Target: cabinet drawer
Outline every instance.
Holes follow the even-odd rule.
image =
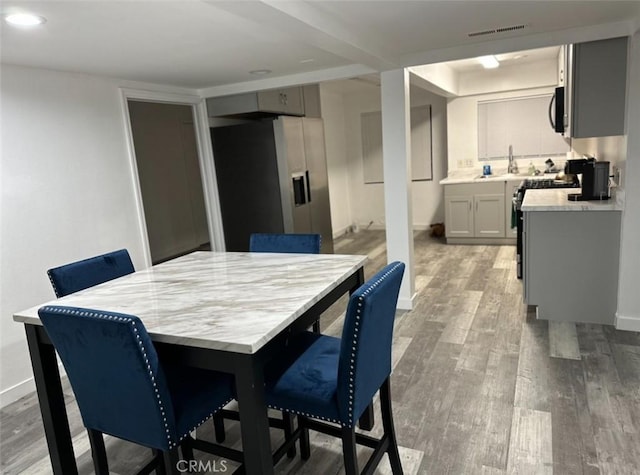
[[[496,181],[496,182],[462,184],[445,185],[445,196],[462,195],[491,194],[504,194],[505,184],[503,181]]]

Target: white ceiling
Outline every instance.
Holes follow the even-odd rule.
[[[44,1],[40,2],[1,0],[0,14],[25,9],[45,17],[48,21],[38,28],[18,29],[1,23],[1,62],[84,73],[197,89],[210,88],[259,80],[248,71],[260,69],[272,70],[270,78],[313,76],[317,71],[331,69],[344,78],[355,72],[372,72],[439,61],[553,45],[572,38],[630,34],[639,28],[640,1],[434,1],[354,1],[206,1],[196,0]],[[526,28],[508,32],[469,37],[468,33],[525,23]]]
[[[540,61],[557,59],[560,49],[559,45],[551,47],[540,48],[522,51],[517,51],[494,55],[500,64],[500,67],[505,66],[521,65]],[[482,70],[484,68],[477,58],[470,58],[461,60],[447,62],[446,64],[457,72],[464,72]]]

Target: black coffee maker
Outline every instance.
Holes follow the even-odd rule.
[[[596,161],[594,157],[593,158],[577,159],[567,160],[565,167],[565,174],[582,175],[581,184],[582,194],[569,194],[568,199],[572,201],[603,200],[607,200],[610,198],[609,193],[609,168],[610,162],[606,161]]]

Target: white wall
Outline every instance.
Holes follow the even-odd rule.
[[[458,75],[458,97],[449,99],[448,108],[448,149],[449,153],[448,170],[453,171],[465,168],[474,168],[480,173],[483,164],[490,164],[495,168],[507,168],[506,160],[478,161],[477,110],[479,101],[494,100],[523,96],[553,93],[558,81],[558,61],[553,59],[514,66],[502,65],[496,69],[467,71]],[[533,163],[540,169],[544,169],[546,158],[534,159]],[[527,159],[525,163],[518,163],[519,167],[525,167],[533,160]],[[518,151],[514,149],[514,155],[518,156]],[[556,157],[554,161],[559,165],[559,161]]]
[[[478,160],[478,127],[477,114],[479,101],[502,99],[530,95],[551,94],[555,91],[553,87],[538,88],[467,96],[449,99],[447,111],[449,160],[448,165],[450,171],[467,168],[474,168],[481,172],[482,165],[490,164],[495,168],[507,168],[507,160]],[[533,163],[539,168],[543,169],[546,158],[534,159]],[[516,161],[521,170],[528,166],[530,159]],[[517,158],[518,150],[514,149],[514,154]],[[542,120],[547,120],[543,116]],[[558,165],[558,160],[554,160]]]
[[[23,325],[12,321],[12,313],[56,298],[45,272],[50,267],[120,248],[128,248],[137,269],[144,267],[142,235],[139,226],[132,172],[127,150],[120,92],[116,81],[97,77],[4,65],[1,70],[2,166],[0,312],[0,405],[4,405],[34,389]]]
[[[640,279],[640,141],[640,32],[636,32],[630,42],[629,68],[627,102],[627,160],[623,165],[625,176],[625,208],[623,212],[622,227],[619,284],[619,294],[616,324],[617,328],[640,331],[640,295],[638,291]]]
[[[349,170],[346,149],[345,120],[343,96],[341,92],[332,88],[326,83],[320,83],[320,89],[321,109],[324,122],[326,151],[332,226],[334,237],[340,236],[350,229],[353,222],[351,207],[351,201]]]
[[[423,79],[436,88],[432,91],[447,97],[459,95],[459,73],[446,63],[431,64],[416,66],[408,68],[412,73]]]
[[[346,165],[349,177],[347,181],[340,181],[340,191],[332,188],[332,219],[334,219],[334,233],[341,225],[356,224],[361,228],[373,227],[378,228],[384,226],[385,220],[383,184],[365,184],[363,171],[360,114],[364,112],[381,111],[380,88],[373,84],[360,83],[360,88],[353,85],[344,90],[335,85],[327,84],[321,88],[321,95],[329,97],[335,105],[327,110],[323,96],[322,114],[326,124],[334,123],[339,124],[342,130],[335,126],[333,131],[326,129],[327,151],[338,148],[338,142],[346,152]],[[435,222],[444,222],[444,209],[442,188],[438,181],[446,176],[447,145],[446,140],[446,102],[444,98],[412,86],[411,91],[411,106],[432,104],[433,180],[413,182],[413,219],[414,227],[422,229]],[[332,181],[332,177],[345,170],[345,166],[329,162],[330,188],[337,182],[337,178]],[[335,201],[343,208],[339,211],[335,209],[333,195],[334,191],[337,197]],[[346,212],[347,203],[349,207],[349,217]],[[342,111],[343,117],[338,117]]]
[[[413,204],[414,226],[428,226],[433,223],[444,222],[444,195],[443,188],[438,182],[447,176],[448,147],[447,142],[447,105],[446,98],[412,86],[411,93],[411,101],[412,105],[432,104],[432,147],[433,180],[426,182],[413,182]]]

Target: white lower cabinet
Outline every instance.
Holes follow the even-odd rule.
[[[501,243],[508,242],[506,218],[505,189],[505,182],[501,182],[445,185],[445,230],[447,242],[454,243],[473,243],[490,242]],[[508,233],[511,234],[510,225]]]
[[[523,278],[524,300],[528,305],[537,306],[537,319],[592,323],[614,325],[617,307],[620,235],[621,231],[621,211],[524,211],[524,273]]]
[[[474,237],[497,237],[501,238],[505,236],[505,204],[504,193],[494,194],[479,194],[474,196],[475,211],[474,218]]]
[[[470,195],[451,195],[445,197],[445,229],[447,237],[472,237],[475,235],[474,220],[474,197]]]

